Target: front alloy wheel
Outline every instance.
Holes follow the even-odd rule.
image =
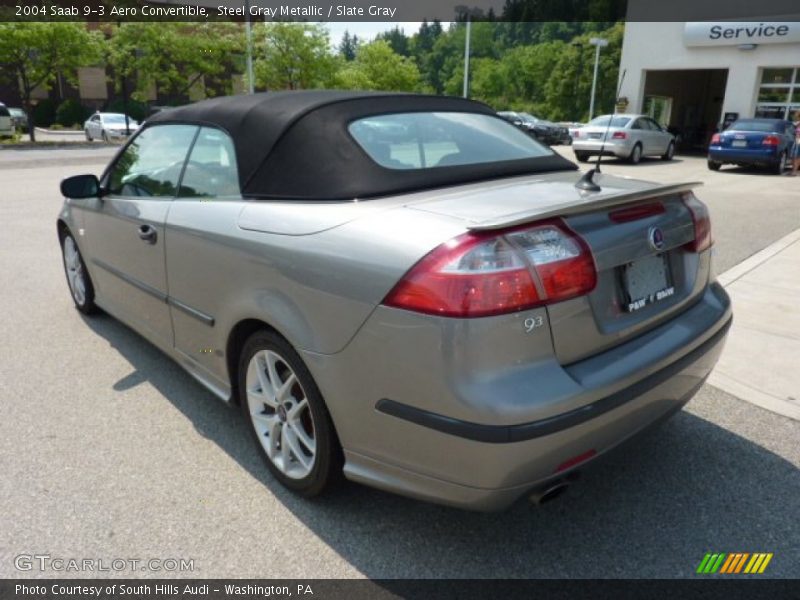
[[[63,259],[66,277],[71,294],[77,309],[85,314],[90,314],[96,311],[96,307],[94,303],[94,289],[90,278],[87,272],[75,240],[70,234],[66,234],[63,239],[62,246]]]
[[[283,485],[305,496],[313,496],[322,492],[341,470],[339,459],[340,452],[331,420],[320,394],[307,369],[293,349],[281,338],[271,332],[263,331],[253,335],[245,345],[240,366],[240,399],[254,435],[270,470]]]

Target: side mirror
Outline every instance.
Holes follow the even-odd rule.
[[[60,188],[62,196],[73,199],[80,199],[96,197],[100,197],[100,186],[98,178],[94,175],[79,175],[66,178],[61,181]]]

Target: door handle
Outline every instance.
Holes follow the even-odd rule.
[[[155,244],[157,240],[157,230],[153,227],[149,225],[145,224],[140,226],[138,230],[138,234],[140,239],[150,244]]]

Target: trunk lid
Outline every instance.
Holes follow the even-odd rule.
[[[739,148],[754,149],[761,148],[765,137],[770,134],[759,132],[752,132],[737,131],[733,132],[727,132],[720,135],[720,145],[724,148]]]
[[[709,253],[695,253],[685,247],[695,238],[692,216],[681,197],[699,183],[690,183],[664,186],[652,183],[600,175],[594,178],[603,191],[595,193],[582,192],[573,187],[577,176],[573,175],[556,174],[501,183],[452,196],[446,195],[412,204],[409,208],[443,214],[466,220],[470,229],[478,231],[502,229],[551,217],[561,217],[568,227],[584,239],[592,252],[597,271],[597,287],[588,295],[547,306],[555,353],[562,364],[569,364],[615,346],[660,324],[682,312],[701,294],[708,281]],[[640,212],[641,206],[650,207]]]

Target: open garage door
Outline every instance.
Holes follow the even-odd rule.
[[[688,69],[686,70],[650,70],[646,71],[643,112],[649,115],[677,136],[679,152],[704,152],[721,118],[722,107],[728,74],[728,69]]]

